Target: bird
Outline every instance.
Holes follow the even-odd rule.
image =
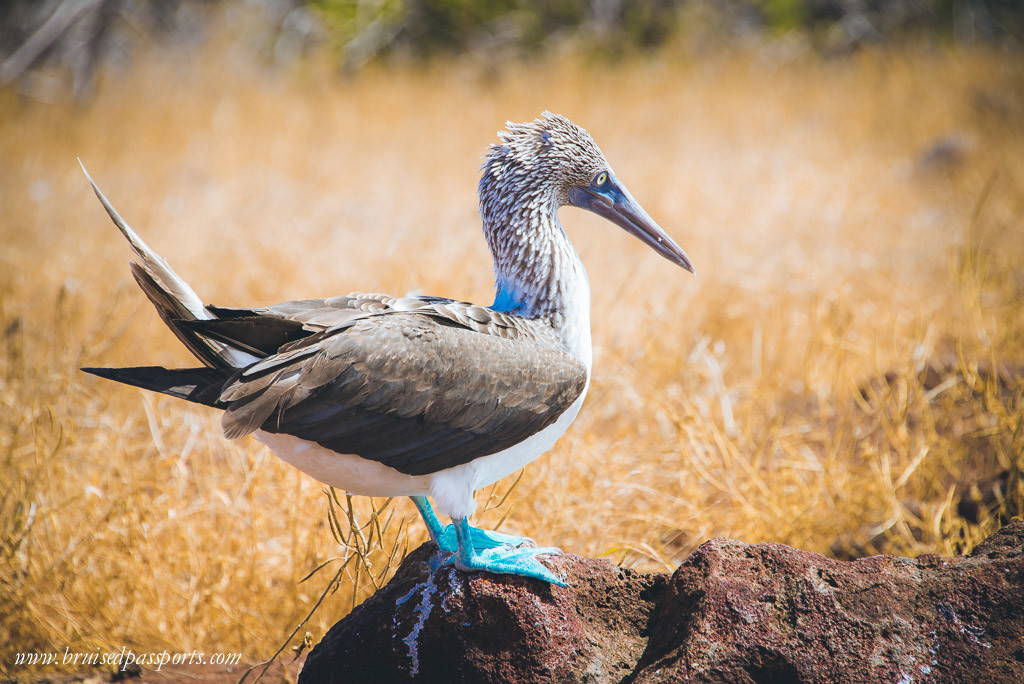
[[[531,539],[475,528],[468,523],[475,509],[474,492],[519,470],[551,448],[576,418],[591,382],[592,359],[590,282],[558,216],[561,206],[579,207],[599,215],[636,237],[672,263],[694,274],[691,259],[636,201],[611,168],[591,134],[565,117],[545,110],[539,118],[523,123],[508,122],[484,157],[478,189],[480,215],[495,274],[495,300],[489,307],[443,297],[364,293],[243,308],[208,305],[120,216],[79,161],[99,201],[132,248],[131,273],[166,325],[203,365],[183,370],[158,367],[82,368],[87,373],[222,410],[223,435],[230,440],[251,434],[282,459],[325,484],[360,496],[410,496],[445,561],[462,571],[515,575],[566,586],[538,557],[561,554],[557,547],[538,547]],[[443,525],[438,513],[452,521]]]

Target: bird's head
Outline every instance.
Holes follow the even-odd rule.
[[[481,209],[485,216],[507,214],[517,205],[530,207],[530,211],[556,210],[561,206],[568,205],[587,209],[609,220],[640,239],[662,256],[692,273],[694,269],[688,256],[658,225],[639,204],[615,175],[600,149],[587,131],[566,118],[546,111],[541,117],[531,122],[519,123],[507,122],[507,130],[498,134],[502,142],[491,147],[484,164],[480,187]]]

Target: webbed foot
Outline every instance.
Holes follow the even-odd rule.
[[[450,561],[459,569],[467,572],[484,571],[500,574],[507,574],[534,578],[559,586],[568,586],[537,559],[537,555],[554,555],[561,554],[560,548],[548,547],[541,548],[531,547],[497,547],[476,551],[471,554],[455,554]]]
[[[458,537],[453,524],[442,525],[426,497],[411,497],[418,509],[426,524],[432,540],[443,550],[455,554],[458,550]],[[530,538],[503,534],[498,532],[485,530],[468,526],[470,539],[475,549],[481,550],[505,546],[509,547],[536,546],[536,542]]]
[[[501,574],[508,574],[534,578],[560,586],[567,586],[564,582],[542,564],[536,556],[543,555],[560,555],[562,550],[552,547],[538,548],[534,546],[524,546],[525,542],[530,540],[472,528],[465,519],[455,521],[453,526],[459,541],[459,548],[451,560],[458,569],[465,571],[485,571]],[[480,548],[475,545],[477,539],[482,539],[491,546]],[[514,540],[515,544],[508,544],[502,540]]]
[[[536,558],[541,555],[560,555],[562,550],[552,547],[537,548],[532,539],[499,533],[471,527],[466,519],[455,520],[454,524],[442,525],[425,497],[412,497],[426,524],[431,537],[440,548],[453,555],[443,561],[443,565],[453,565],[460,570],[469,572],[482,571],[535,578],[559,586],[568,586]]]

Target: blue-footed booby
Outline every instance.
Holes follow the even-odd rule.
[[[564,117],[546,112],[537,121],[508,125],[486,155],[478,190],[484,234],[495,264],[496,298],[490,307],[438,297],[355,293],[339,297],[293,301],[271,306],[230,308],[208,305],[127,225],[86,172],[95,193],[132,248],[131,273],[170,329],[205,366],[198,368],[84,368],[90,373],[223,410],[223,433],[229,440],[251,434],[284,460],[325,484],[362,496],[411,496],[437,546],[450,554],[445,561],[462,570],[513,574],[564,584],[536,557],[560,553],[557,548],[537,548],[525,539],[474,528],[468,522],[475,509],[474,491],[521,469],[550,448],[576,418],[589,386],[591,373],[590,288],[586,272],[559,219],[558,208],[568,205],[587,209],[617,224],[673,263],[694,272],[688,256],[639,205],[615,174],[589,133]],[[429,500],[453,523],[443,526]]]

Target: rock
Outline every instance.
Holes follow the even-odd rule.
[[[440,681],[444,682],[555,681],[620,681],[629,674],[643,653],[647,641],[646,626],[667,585],[668,575],[644,575],[601,561],[568,555],[545,561],[572,585],[564,589],[531,579],[482,573],[465,574],[449,566],[436,569],[444,555],[428,542],[407,557],[391,582],[333,627],[308,656],[299,683]]]
[[[815,682],[1024,681],[1024,555],[1024,523],[1015,523],[982,544],[972,556],[964,558],[875,556],[846,563],[777,544],[750,545],[731,540],[713,540],[701,546],[673,575],[666,594],[652,619],[651,638],[637,668],[636,682],[688,681],[713,682]]]
[[[673,574],[644,575],[601,561],[569,555],[544,560],[571,585],[563,589],[525,578],[463,573],[438,565],[442,554],[429,543],[408,556],[390,583],[335,625],[310,653],[299,679],[300,684],[327,682],[755,682],[1024,682],[1024,522],[1014,522],[984,542],[968,557],[923,556],[913,559],[883,555],[846,562],[772,543],[752,544],[720,538],[702,544]]]

